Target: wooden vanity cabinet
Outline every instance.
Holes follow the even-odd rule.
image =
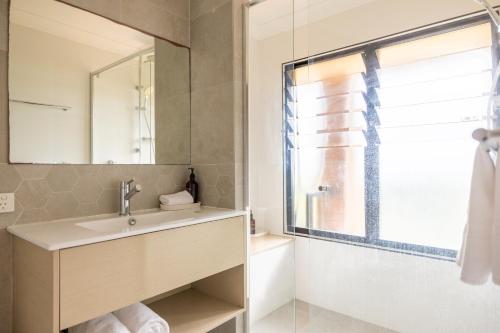
[[[173,333],[186,333],[205,332],[214,328],[245,310],[245,299],[246,230],[243,216],[199,224],[49,252],[15,236],[14,243],[15,280],[14,293],[14,333],[53,333],[131,304],[153,298],[181,287],[182,292],[155,301],[148,305],[168,321]]]

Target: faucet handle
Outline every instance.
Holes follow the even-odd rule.
[[[138,192],[142,191],[142,186],[138,184],[134,186],[136,187],[135,188],[136,192]]]
[[[135,183],[135,178],[130,179],[127,183],[129,185],[133,183],[134,181]]]

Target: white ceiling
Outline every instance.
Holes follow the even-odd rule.
[[[380,0],[266,0],[251,7],[250,8],[250,23],[249,28],[251,37],[258,40],[265,39],[280,33],[290,31],[329,18],[333,18],[339,14],[351,11],[359,11],[360,13],[367,10],[364,6],[369,5],[373,9],[373,2],[381,1],[381,5],[387,6],[392,4],[394,6],[403,4],[407,1],[415,6],[417,2],[421,8],[424,5],[428,6],[431,17],[436,6],[442,11],[444,6],[449,6],[449,12],[458,15],[484,10],[484,7],[474,0],[391,0],[384,1]],[[393,13],[391,14],[400,16],[394,19],[401,19],[400,15],[407,15],[410,21],[412,13],[410,12]],[[496,6],[500,5],[500,0],[488,0],[492,6]],[[391,21],[390,15],[387,19]]]
[[[12,23],[30,28],[47,33],[79,43],[124,56],[128,55],[153,46],[154,44],[154,38],[143,33],[87,12],[58,2],[54,0],[11,0],[11,7],[10,18]]]
[[[252,37],[259,40],[264,39],[281,32],[290,31],[292,26],[298,28],[314,22],[319,21],[337,14],[351,10],[377,0],[267,0],[250,8],[250,33]]]

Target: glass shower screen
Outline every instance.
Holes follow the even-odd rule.
[[[489,18],[473,0],[446,1],[322,0],[268,0],[251,2],[246,8],[246,78],[248,89],[249,203],[259,231],[252,241],[264,234],[281,245],[253,254],[250,259],[249,294],[249,331],[253,333],[276,332],[364,332],[445,333],[496,332],[500,326],[500,287],[494,285],[470,286],[460,281],[460,268],[455,264],[466,219],[473,157],[477,143],[470,138],[474,129],[488,126],[487,106],[492,74],[499,55],[498,35]]]
[[[91,100],[92,112],[92,163],[97,164],[155,164],[155,88],[154,81],[155,67],[154,50],[146,50],[118,62],[91,74],[92,96]]]

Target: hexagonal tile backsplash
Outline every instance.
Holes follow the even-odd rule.
[[[14,192],[16,196],[16,209],[14,213],[0,214],[0,229],[15,224],[38,222],[56,219],[94,215],[117,212],[119,203],[118,190],[120,181],[135,177],[137,183],[143,185],[143,190],[132,199],[132,209],[137,210],[154,208],[158,207],[158,198],[160,194],[176,192],[183,189],[188,176],[187,166],[181,165],[172,166],[166,165],[29,165],[13,165],[1,164],[0,169],[0,193],[9,193]]]

